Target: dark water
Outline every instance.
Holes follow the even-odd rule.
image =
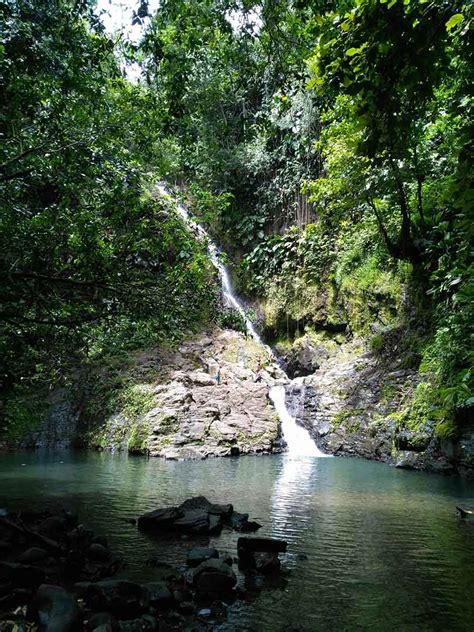
[[[372,630],[431,631],[474,630],[474,523],[460,522],[455,513],[455,504],[474,506],[474,485],[457,479],[399,470],[365,460],[325,459],[292,460],[283,456],[216,459],[199,462],[176,462],[102,454],[58,454],[3,455],[0,461],[0,500],[2,507],[34,506],[46,501],[58,504],[65,501],[77,508],[84,523],[108,537],[111,547],[129,561],[126,576],[140,579],[155,572],[144,564],[153,553],[165,561],[181,564],[191,543],[183,539],[176,545],[159,546],[136,531],[123,519],[163,505],[179,503],[187,497],[203,494],[213,501],[230,502],[264,525],[259,534],[287,538],[290,550],[284,561],[286,581],[276,588],[265,587],[253,603],[232,606],[223,630],[282,631],[301,624],[305,630]],[[210,541],[220,550],[235,553],[237,534],[226,533]]]

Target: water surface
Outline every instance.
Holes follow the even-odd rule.
[[[474,627],[474,523],[462,523],[455,514],[455,504],[474,506],[474,484],[459,479],[393,469],[383,464],[355,459],[290,458],[286,456],[244,457],[191,462],[175,462],[101,453],[31,453],[2,456],[0,463],[0,504],[9,508],[66,503],[76,508],[85,524],[108,537],[112,549],[130,562],[123,574],[133,579],[149,578],[154,572],[145,562],[151,556],[182,565],[191,541],[180,539],[176,545],[161,545],[145,537],[124,520],[160,506],[179,503],[190,496],[203,494],[215,502],[232,502],[237,510],[244,511],[264,526],[258,534],[286,538],[290,549],[284,560],[285,580],[275,588],[265,586],[253,603],[232,605],[224,630],[285,631],[300,625],[305,631],[328,630],[472,631]],[[235,554],[238,534],[226,532],[210,541],[217,549]]]

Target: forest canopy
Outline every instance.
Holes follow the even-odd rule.
[[[0,54],[2,80],[0,182],[1,207],[0,376],[6,403],[38,386],[49,389],[66,378],[78,364],[108,353],[176,339],[213,318],[217,297],[215,278],[204,244],[197,242],[167,201],[156,196],[155,183],[162,180],[184,189],[193,209],[234,258],[236,283],[248,297],[274,304],[278,314],[291,317],[294,302],[312,287],[328,299],[324,327],[342,320],[353,335],[381,336],[392,327],[404,327],[404,341],[424,377],[421,406],[436,411],[446,433],[454,432],[456,418],[472,407],[473,270],[472,257],[472,3],[452,0],[259,0],[163,0],[155,14],[150,16],[146,0],[137,3],[133,20],[145,22],[142,41],[133,43],[106,32],[93,2],[66,0],[2,0],[0,8],[3,33]],[[125,67],[129,61],[140,64],[140,80],[128,80]],[[391,320],[381,316],[377,304],[390,305]]]

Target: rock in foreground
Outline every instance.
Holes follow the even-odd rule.
[[[224,562],[218,559],[210,559],[201,563],[193,572],[193,582],[199,595],[220,595],[228,593],[233,589],[237,582],[235,574],[231,568]]]
[[[274,573],[279,571],[281,565],[278,557],[278,553],[284,553],[287,549],[287,541],[270,538],[242,537],[238,539],[238,547],[239,567],[243,572],[253,571],[259,574],[266,575]]]
[[[248,521],[248,514],[239,514],[235,512],[231,504],[220,505],[211,503],[205,497],[201,496],[187,500],[177,507],[161,508],[145,514],[138,518],[138,526],[141,530],[158,533],[171,533],[195,535],[217,535],[225,526],[237,530],[256,530],[261,526],[257,523]]]

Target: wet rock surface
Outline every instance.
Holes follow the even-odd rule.
[[[312,374],[320,368],[321,363],[329,357],[329,352],[324,346],[315,344],[309,337],[305,335],[298,339],[292,347],[281,355],[282,366],[290,379],[298,377],[307,376]]]
[[[261,454],[282,452],[282,443],[278,420],[268,399],[268,387],[283,376],[281,371],[266,354],[265,350],[252,339],[238,332],[219,329],[183,344],[173,351],[155,350],[138,357],[130,378],[138,395],[147,401],[147,406],[132,423],[126,411],[118,411],[95,429],[82,432],[82,439],[87,446],[116,450],[127,450],[170,459],[201,459],[213,456],[236,456],[246,454]],[[265,365],[265,369],[256,374],[260,362]]]
[[[25,435],[19,442],[18,447],[22,449],[69,449],[74,445],[77,435],[80,412],[80,407],[77,401],[72,397],[68,389],[62,388],[51,393],[46,403],[46,409],[44,422],[39,427],[32,430]]]
[[[264,575],[270,575],[280,572],[281,564],[278,554],[287,552],[287,541],[270,538],[246,537],[241,537],[238,541],[238,555],[239,569],[248,572]]]
[[[200,496],[189,499],[177,507],[171,507],[154,510],[143,515],[138,518],[138,527],[142,530],[155,533],[166,533],[198,535],[216,535],[225,527],[242,531],[249,531],[256,530],[261,526],[254,522],[248,521],[248,514],[241,514],[235,512],[231,504],[220,505],[212,503],[204,497]]]
[[[162,563],[164,578],[142,583],[114,576],[119,570],[123,573],[127,566],[113,556],[105,539],[82,526],[74,514],[65,511],[4,513],[0,517],[0,539],[4,544],[0,566],[0,630],[42,630],[50,632],[145,630],[211,630],[225,619],[228,606],[239,599],[249,600],[258,594],[265,582],[264,576],[280,574],[278,551],[286,551],[286,543],[266,538],[239,537],[239,549],[251,556],[251,563],[239,565],[239,576],[234,569],[232,557],[213,548],[190,546],[185,561],[188,567],[177,569]],[[215,504],[201,496],[187,500],[174,510],[161,511],[171,517],[201,510],[221,521],[223,528],[233,529],[231,519],[234,512],[232,504]],[[202,532],[188,534],[202,539]],[[155,568],[160,571],[160,562],[155,560]],[[239,519],[248,514],[236,514]]]
[[[420,381],[420,375],[415,369],[405,366],[404,359],[397,354],[396,343],[384,354],[368,352],[362,341],[355,340],[333,349],[312,375],[302,378],[287,388],[287,402],[291,413],[299,423],[308,429],[319,448],[325,452],[339,456],[356,456],[382,461],[400,468],[427,470],[440,473],[459,473],[468,477],[473,475],[474,455],[474,441],[469,423],[456,441],[441,441],[435,437],[436,418],[414,430],[405,428],[398,423],[397,414],[412,395]]]
[[[187,557],[187,565],[191,567],[195,567],[205,561],[212,559],[216,559],[220,556],[216,549],[207,547],[195,547],[189,551]]]
[[[237,582],[236,575],[230,566],[219,559],[210,559],[203,562],[193,570],[193,583],[199,595],[217,596],[229,593],[233,589]]]

